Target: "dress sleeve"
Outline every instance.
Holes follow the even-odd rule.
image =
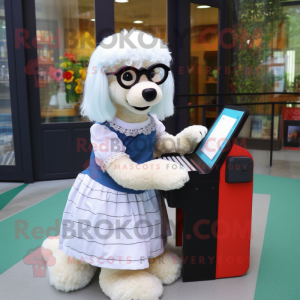
[[[156,131],[155,142],[157,143],[168,135],[169,134],[165,131],[165,127],[164,124],[160,121],[158,119],[156,115],[155,114],[151,114],[151,115],[155,122],[156,126]]]
[[[100,166],[103,171],[109,166],[111,162],[123,156],[129,156],[125,152],[126,148],[118,137],[116,133],[112,131],[104,125],[94,124],[90,130],[91,135],[92,151],[94,151],[96,163]]]

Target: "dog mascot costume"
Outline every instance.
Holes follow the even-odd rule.
[[[124,31],[105,38],[95,50],[90,59],[84,91],[81,113],[94,123],[90,130],[93,148],[89,167],[78,175],[70,192],[63,215],[59,238],[47,238],[41,247],[51,250],[56,262],[53,266],[48,266],[50,282],[57,290],[68,292],[83,288],[89,284],[99,266],[101,268],[99,283],[104,293],[112,300],[156,300],[163,294],[163,284],[171,284],[180,276],[181,262],[178,256],[165,248],[167,238],[171,233],[164,200],[159,190],[167,190],[180,189],[189,179],[187,171],[176,164],[162,159],[153,159],[153,152],[156,158],[165,152],[191,153],[207,132],[206,127],[195,125],[185,129],[174,137],[166,132],[162,120],[173,114],[174,79],[170,70],[171,56],[167,46],[161,40],[141,31],[136,30]]]

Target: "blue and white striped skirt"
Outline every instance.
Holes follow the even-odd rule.
[[[144,269],[149,267],[148,259],[153,258],[163,253],[167,238],[171,233],[169,222],[163,197],[159,191],[155,190],[148,190],[141,194],[128,194],[116,191],[102,185],[92,179],[87,175],[79,174],[70,192],[64,212],[60,232],[59,247],[68,255],[84,262],[100,267],[114,269]]]

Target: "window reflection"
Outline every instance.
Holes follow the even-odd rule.
[[[134,28],[145,31],[152,34],[154,36],[163,39],[166,43],[167,39],[167,33],[166,29],[167,17],[167,0],[130,0],[130,1],[121,3],[115,0],[114,10],[115,8],[115,32],[119,32],[123,29],[129,30]]]
[[[189,74],[190,94],[213,94],[217,93],[217,82],[218,74],[217,70],[218,62],[218,37],[219,9],[207,6],[191,3],[190,6],[190,59]],[[208,96],[204,97],[190,97],[189,104],[192,105],[216,104],[216,96]],[[192,108],[190,111],[189,125],[199,124],[203,124],[203,115],[202,110]],[[206,123],[209,128],[216,117],[216,108],[208,108],[206,111]],[[206,36],[204,40],[201,39],[202,36]]]
[[[95,47],[95,34],[94,27],[95,23],[94,4],[94,0],[77,0],[59,1],[35,0],[36,14],[37,42],[38,62],[32,62],[32,69],[37,65],[38,71],[31,75],[35,75],[35,86],[39,87],[40,95],[41,117],[43,123],[56,122],[75,122],[83,120],[79,113],[79,107],[81,100],[82,90],[86,74],[86,69],[89,58]],[[27,66],[29,73],[31,66]]]
[[[300,32],[299,27],[300,5],[293,5],[292,1],[287,2],[279,0],[264,0],[257,2],[250,0],[232,0],[230,12],[231,32],[231,42],[233,46],[229,49],[230,55],[230,72],[227,76],[229,87],[228,93],[248,93],[248,95],[229,97],[229,103],[274,102],[285,102],[289,101],[296,102],[300,100],[299,95],[294,94],[300,92]],[[249,105],[250,115],[239,137],[247,138],[247,146],[254,149],[269,149],[269,144],[264,144],[263,139],[271,139],[271,105]],[[286,145],[288,132],[286,123],[293,119],[297,127],[300,122],[300,111],[296,106],[300,105],[281,104],[275,105],[273,135],[274,140],[273,149],[278,150],[283,148],[292,149]],[[254,95],[251,93],[259,93]]]
[[[13,138],[11,102],[10,98],[9,71],[7,52],[6,27],[4,9],[0,9],[0,165],[15,165],[15,158]]]
[[[268,92],[289,93],[292,95],[268,95],[246,96],[237,96],[232,99],[236,102],[279,101],[298,101],[298,96],[291,93],[299,91],[300,65],[300,32],[297,28],[299,28],[300,6],[278,0],[270,1],[265,0],[258,3],[249,0],[243,1],[239,0],[235,0],[231,2],[231,26],[235,35],[233,39],[235,46],[230,50],[231,54],[231,63],[230,88],[229,92],[248,93],[261,93]],[[251,106],[251,113],[270,113],[270,105],[257,107]],[[277,104],[275,113],[282,113],[282,106]]]

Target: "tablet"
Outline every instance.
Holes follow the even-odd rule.
[[[249,110],[244,107],[232,106],[226,105],[217,118],[208,132],[205,138],[201,141],[192,154],[184,155],[201,173],[209,173],[217,164],[219,162],[226,158],[227,154],[247,119],[249,115]]]

